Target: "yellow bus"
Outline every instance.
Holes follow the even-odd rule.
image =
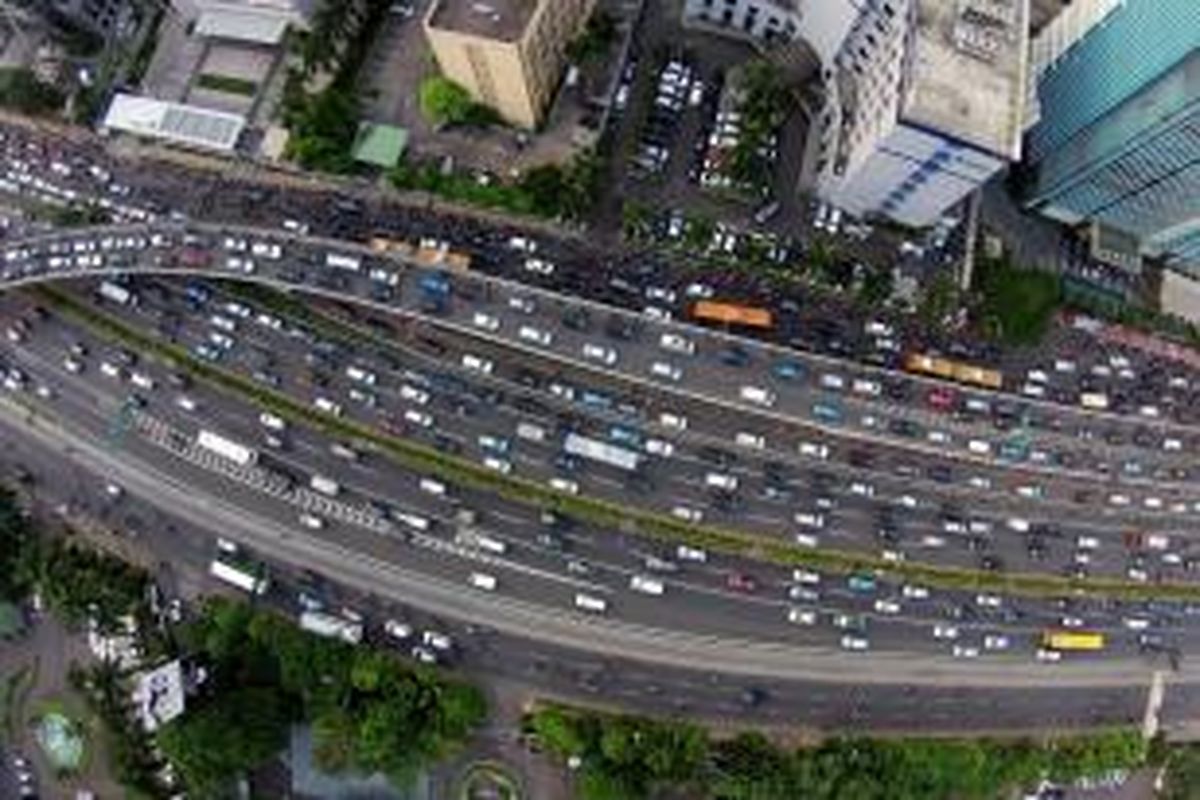
[[[1064,651],[1095,651],[1102,650],[1105,645],[1105,638],[1102,633],[1082,631],[1052,630],[1045,630],[1042,636],[1042,646],[1048,649]]]

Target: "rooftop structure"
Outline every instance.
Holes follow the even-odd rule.
[[[424,31],[443,74],[467,89],[476,101],[492,108],[511,124],[530,129],[536,128],[542,121],[565,70],[567,45],[583,28],[596,0],[434,0],[424,19]]]
[[[113,98],[102,124],[102,129],[119,131],[196,148],[229,152],[235,148],[246,123],[245,118],[240,115],[127,94],[118,93]]]
[[[830,70],[817,165],[817,186],[819,195],[857,215],[880,214],[913,227],[927,226],[1020,154],[1026,81],[1029,0],[878,0],[865,5],[839,48]]]
[[[520,39],[539,4],[539,0],[442,0],[435,5],[428,22],[433,27],[496,40],[512,42]]]
[[[917,27],[910,70],[908,96],[901,113],[905,121],[939,130],[986,151],[1012,159],[1019,158],[1027,55],[1026,16],[1023,0],[920,0],[917,10]]]
[[[180,661],[176,659],[153,669],[135,675],[131,698],[135,713],[144,730],[151,733],[183,714],[186,702],[186,691],[183,668]]]

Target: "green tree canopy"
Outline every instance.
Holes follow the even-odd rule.
[[[163,728],[158,735],[159,746],[179,771],[187,785],[197,797],[222,797],[232,778],[254,768],[282,750],[286,743],[292,708],[286,697],[276,689],[265,686],[226,690]]]
[[[423,116],[432,124],[439,126],[461,124],[471,119],[475,103],[466,89],[460,85],[442,76],[431,76],[422,81],[419,90],[419,103]]]

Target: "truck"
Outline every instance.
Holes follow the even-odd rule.
[[[362,264],[361,259],[356,256],[330,252],[326,254],[325,263],[326,267],[356,272],[360,271]]]
[[[306,610],[301,613],[299,619],[299,626],[304,630],[317,635],[325,637],[339,639],[354,646],[362,642],[364,631],[364,627],[361,621],[352,620],[344,617],[317,610]]]
[[[568,454],[607,464],[626,471],[634,471],[640,466],[642,455],[631,450],[606,442],[590,438],[573,432],[566,435],[562,449]]]
[[[265,575],[265,568],[260,564],[256,564],[238,559],[231,554],[212,560],[210,567],[210,575],[225,583],[257,596],[264,595],[269,587],[269,582]]]
[[[310,488],[322,494],[332,497],[336,497],[340,491],[340,485],[335,481],[327,477],[317,474],[313,474],[310,479]]]
[[[196,444],[200,447],[243,466],[250,466],[257,462],[258,455],[256,451],[239,443],[206,429],[202,429],[197,436]]]
[[[111,281],[103,281],[100,285],[98,291],[99,295],[103,298],[122,305],[132,305],[136,304],[136,296],[127,288]]]

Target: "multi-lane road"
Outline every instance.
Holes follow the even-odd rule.
[[[101,188],[112,212],[132,224],[12,241],[4,247],[0,283],[10,286],[95,273],[144,272],[256,281],[355,304],[350,313],[377,341],[343,340],[213,287],[143,279],[127,287],[141,302],[107,307],[130,324],[155,327],[196,354],[323,408],[556,488],[811,546],[962,567],[1118,577],[1132,581],[1188,581],[1196,563],[1189,531],[1200,511],[1192,464],[1199,441],[1188,414],[1188,376],[1164,372],[1162,409],[1129,415],[1088,412],[1062,403],[956,388],[868,365],[791,350],[681,323],[688,288],[653,269],[592,284],[561,243],[541,236],[535,256],[507,230],[466,227],[489,272],[433,270],[340,241],[308,237],[294,219],[287,230],[165,220],[174,207],[138,205],[156,190],[154,178],[130,187],[93,159],[37,153],[65,166],[48,179],[27,167],[0,190],[66,199]],[[1153,671],[1174,666],[1179,687],[1190,683],[1196,607],[1184,603],[1029,599],[940,591],[859,575],[860,582],[708,554],[699,555],[576,523],[547,520],[535,509],[455,486],[431,492],[419,477],[354,443],[334,443],[314,431],[262,424],[258,410],[201,386],[187,387],[157,364],[122,364],[121,354],[65,321],[24,310],[6,315],[5,366],[19,370],[2,418],[40,453],[58,452],[130,496],[211,531],[230,531],[253,551],[296,566],[309,566],[369,593],[495,627],[504,642],[538,641],[529,674],[551,674],[563,661],[605,659],[580,687],[634,700],[639,669],[686,686],[696,662],[740,685],[741,698],[647,700],[680,708],[759,705],[748,685],[770,684],[772,697],[814,688],[849,679],[909,710],[927,700],[930,725],[968,727],[939,705],[963,702],[951,685],[971,688],[970,712],[998,707],[1003,686],[1047,686],[1046,712],[1071,721],[1129,718]],[[1036,659],[1040,630],[1074,626],[1108,634],[1107,652],[1048,664]],[[202,427],[261,449],[259,465],[239,470],[194,446]],[[574,433],[617,447],[640,465],[624,470],[564,451],[564,438]],[[338,480],[336,499],[304,488],[314,473]],[[1047,396],[1066,400],[1103,378],[1091,365],[1088,378]],[[575,607],[580,593],[606,601],[606,614],[589,616]],[[828,713],[879,722],[858,700]],[[460,245],[465,232],[430,223],[427,231]],[[497,579],[494,592],[466,588],[478,571]],[[1126,354],[1107,354],[1110,371],[1132,373]],[[1081,358],[1044,379],[1052,384],[1084,368]],[[691,289],[694,297],[727,288],[712,279]],[[463,509],[481,511],[472,533],[461,526]],[[1100,710],[1084,712],[1084,685]],[[412,514],[430,523],[415,531]]]

